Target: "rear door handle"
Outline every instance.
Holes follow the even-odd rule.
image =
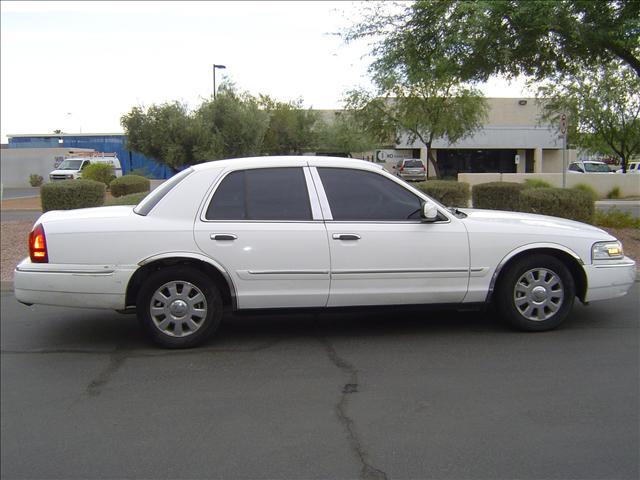
[[[210,237],[211,240],[224,241],[232,241],[238,239],[237,235],[233,234],[211,234]]]
[[[360,235],[348,233],[334,233],[331,237],[335,240],[357,240],[361,239]]]

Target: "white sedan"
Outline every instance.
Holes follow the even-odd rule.
[[[494,303],[500,315],[522,330],[547,330],[558,326],[569,314],[575,297],[586,303],[625,295],[635,280],[636,263],[624,256],[621,243],[600,228],[559,218],[510,212],[446,208],[408,184],[371,163],[341,158],[299,157],[266,157],[215,161],[188,168],[164,183],[135,207],[119,206],[47,212],[38,219],[29,237],[30,256],[17,265],[14,280],[16,298],[23,303],[126,310],[134,309],[151,339],[162,346],[173,348],[195,347],[211,335],[220,324],[223,309],[316,308],[389,305],[446,304],[466,308]]]

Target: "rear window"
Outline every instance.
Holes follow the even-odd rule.
[[[175,175],[154,190],[147,196],[134,208],[134,212],[145,217],[161,199],[172,189],[186,177],[194,171],[191,167]]]
[[[419,160],[409,160],[405,161],[405,167],[408,168],[421,168],[423,167],[423,163]]]

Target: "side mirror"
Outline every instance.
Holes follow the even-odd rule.
[[[438,210],[435,204],[427,201],[422,204],[421,217],[422,221],[427,222],[432,222],[436,220],[438,216]]]

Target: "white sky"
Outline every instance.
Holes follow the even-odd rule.
[[[216,72],[217,84],[225,77],[231,79],[238,87],[253,94],[264,93],[284,102],[302,97],[307,108],[340,108],[344,90],[357,86],[370,86],[366,72],[370,60],[366,43],[346,45],[334,34],[357,19],[358,2],[306,1],[273,2],[21,2],[3,0],[0,4],[1,142],[6,143],[6,134],[51,133],[57,128],[70,133],[121,132],[120,118],[134,106],[180,100],[193,107],[213,93],[212,63],[223,64],[228,68]],[[522,96],[522,83],[509,84],[495,79],[483,87],[486,96]]]

